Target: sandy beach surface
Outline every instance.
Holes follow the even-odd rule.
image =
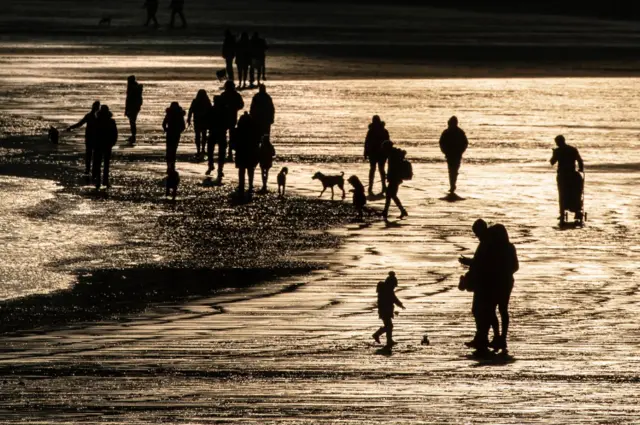
[[[452,64],[447,56],[414,64],[392,56],[347,58],[333,50],[329,55],[311,40],[354,40],[357,52],[385,23],[402,22],[397,33],[426,43],[430,28],[450,17],[452,45],[463,45],[461,12],[431,11],[429,25],[405,19],[414,8],[369,8],[367,24],[351,35],[342,32],[357,9],[345,5],[337,22],[331,10],[317,7],[307,21],[296,3],[271,3],[275,8],[240,14],[244,3],[224,3],[217,18],[208,18],[200,1],[188,32],[175,37],[162,30],[157,46],[147,41],[158,34],[137,28],[139,18],[119,14],[112,30],[95,28],[96,17],[81,13],[78,1],[68,1],[64,18],[54,13],[50,24],[41,23],[45,2],[26,1],[11,5],[0,24],[12,30],[0,46],[0,186],[2,190],[0,243],[0,422],[4,424],[318,424],[422,423],[445,424],[631,424],[639,422],[640,349],[638,263],[640,239],[638,124],[640,82],[629,59],[595,55],[594,62],[556,60],[552,67],[539,60],[526,67],[518,57],[490,63]],[[225,186],[214,188],[204,174],[207,165],[195,161],[191,131],[184,133],[177,165],[183,179],[177,203],[163,200],[163,111],[173,99],[186,107],[200,87],[213,94],[221,88],[210,78],[223,61],[212,50],[226,21],[258,28],[283,46],[272,56],[268,87],[278,110],[272,135],[277,154],[270,184],[280,166],[289,166],[289,198],[280,201],[272,192],[243,205],[230,196],[237,178],[228,163]],[[479,362],[462,344],[472,337],[471,295],[457,290],[460,254],[471,255],[476,245],[470,226],[478,217],[506,225],[521,260],[511,304],[510,357]],[[416,176],[399,190],[410,217],[385,224],[376,215],[384,200],[372,197],[365,223],[356,223],[348,200],[315,200],[322,187],[310,177],[316,171],[355,174],[366,182],[367,166],[362,160],[362,141],[372,114],[381,114],[395,142],[408,151]],[[46,144],[47,127],[63,128],[81,118],[96,98],[112,107],[122,136],[114,152],[113,185],[108,194],[97,194],[82,178],[82,131],[63,133],[58,148]],[[571,42],[595,48],[605,40],[630,55],[637,28],[631,23],[547,17],[505,21],[503,17],[470,14],[468,34],[490,23],[535,33],[534,24],[572,34]],[[557,133],[579,148],[586,163],[586,227],[557,226],[555,172],[548,163]],[[375,284],[393,269],[401,282],[397,294],[407,307],[395,320],[396,347],[387,354],[370,337],[379,325],[375,307]],[[446,167],[436,142],[449,117],[456,113],[470,140],[458,184],[460,201],[446,200]],[[137,147],[126,146],[128,131],[123,114],[125,82],[132,73],[146,86]],[[298,25],[312,28],[319,21],[319,32],[307,31],[299,48],[290,41]],[[37,21],[44,25],[31,36],[19,28]],[[98,14],[122,12],[118,2]],[[496,32],[486,45],[505,39]],[[255,91],[242,91],[247,105]],[[540,37],[542,45],[558,38]],[[209,21],[216,37],[205,31]],[[420,344],[425,333],[432,343]]]

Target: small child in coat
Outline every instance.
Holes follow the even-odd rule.
[[[379,318],[383,321],[383,326],[378,329],[373,335],[374,340],[378,343],[380,343],[380,336],[384,333],[386,333],[386,347],[392,347],[395,343],[392,338],[393,326],[392,319],[394,315],[394,304],[404,309],[405,309],[402,303],[397,297],[395,292],[398,282],[394,272],[390,271],[386,280],[378,282],[377,286],[378,304],[378,310]]]
[[[366,204],[366,200],[365,189],[363,185],[357,176],[353,175],[347,181],[352,185],[353,189],[351,190],[353,193],[353,204],[358,214],[358,220],[363,221],[363,208]]]
[[[264,137],[262,141],[259,152],[259,163],[261,171],[263,186],[260,192],[267,193],[267,184],[269,171],[273,164],[273,159],[276,154],[275,149],[268,137]]]

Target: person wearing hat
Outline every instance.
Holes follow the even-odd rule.
[[[370,166],[369,177],[368,194],[373,196],[373,187],[375,176],[376,166],[380,174],[380,178],[382,186],[382,193],[386,193],[386,177],[384,168],[386,159],[381,152],[382,143],[390,138],[389,133],[385,127],[385,124],[378,115],[374,115],[370,124],[368,130],[365,140],[364,149],[364,159],[369,161]]]
[[[186,114],[183,108],[179,104],[178,102],[172,102],[166,110],[166,114],[162,124],[162,128],[166,134],[166,152],[167,172],[175,169],[178,145],[179,145],[181,135],[186,127],[184,118]]]
[[[117,126],[109,109],[108,105],[102,105],[96,115],[96,141],[94,153],[93,172],[93,179],[96,189],[99,190],[101,185],[100,175],[101,173],[101,166],[103,165],[102,185],[108,188],[110,187],[109,173],[110,171],[110,162],[113,146],[117,143],[118,133]]]
[[[458,127],[458,120],[456,116],[452,116],[448,121],[448,128],[443,131],[440,138],[439,144],[442,152],[446,158],[448,169],[450,187],[449,191],[451,194],[455,193],[459,169],[461,164],[462,156],[468,146],[468,140],[464,131]]]

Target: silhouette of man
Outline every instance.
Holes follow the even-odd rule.
[[[386,193],[386,185],[385,164],[386,158],[381,151],[382,143],[390,138],[389,134],[385,127],[385,124],[378,115],[374,115],[371,122],[365,139],[364,150],[364,160],[368,159],[370,164],[368,194],[373,196],[373,186],[375,177],[376,165],[379,171],[382,187],[382,193]]]
[[[275,108],[271,96],[267,93],[265,85],[260,84],[258,93],[253,97],[250,109],[250,114],[255,124],[260,140],[270,139],[271,126],[274,122],[275,112]]]
[[[246,110],[239,120],[237,128],[233,135],[232,144],[234,144],[236,151],[235,165],[239,172],[239,179],[238,194],[243,196],[245,185],[245,171],[248,176],[248,190],[251,195],[253,191],[254,172],[259,160],[259,148],[260,142],[254,121]]]
[[[227,81],[225,84],[225,91],[220,95],[221,105],[224,111],[226,127],[229,132],[229,140],[233,137],[233,133],[238,120],[238,111],[244,108],[244,102],[241,95],[236,90],[233,81]],[[228,161],[233,161],[232,144],[229,143]]]
[[[564,136],[558,135],[555,139],[557,148],[553,150],[553,154],[550,160],[551,165],[558,163],[557,174],[557,181],[559,197],[560,220],[564,220],[564,211],[569,210],[575,212],[575,219],[578,220],[582,219],[581,201],[583,186],[583,181],[582,177],[579,173],[584,171],[584,163],[577,149],[567,144]],[[578,172],[576,172],[575,167],[576,161],[578,164]]]
[[[247,80],[248,75],[249,66],[251,62],[250,41],[247,33],[243,32],[240,37],[236,44],[236,64],[238,72],[239,81],[238,84],[238,88],[245,88]]]
[[[93,179],[96,189],[100,189],[101,183],[100,177],[101,171],[101,165],[104,164],[102,181],[102,185],[108,188],[110,187],[109,175],[111,154],[113,146],[117,143],[118,133],[116,124],[112,114],[107,105],[102,105],[97,113],[96,124],[96,148],[94,152]]]
[[[224,42],[222,48],[222,56],[226,62],[226,67],[227,79],[234,82],[234,77],[233,60],[236,55],[236,38],[228,28],[225,32]]]
[[[192,102],[188,112],[187,124],[190,125],[193,117],[195,136],[195,142],[197,150],[196,157],[199,160],[204,158],[207,142],[208,121],[212,104],[206,90],[200,89]]]
[[[97,135],[96,130],[97,113],[100,108],[100,101],[95,101],[92,106],[91,111],[84,116],[79,122],[67,128],[66,131],[71,131],[86,124],[85,133],[85,175],[90,175],[93,155],[96,145],[96,139]]]
[[[388,161],[387,182],[386,198],[385,205],[383,212],[383,217],[385,221],[387,221],[391,200],[393,200],[401,212],[400,218],[405,218],[408,214],[402,205],[398,197],[398,193],[399,187],[403,180],[402,177],[402,163],[406,155],[406,151],[394,147],[392,142],[388,140],[383,143],[381,149],[382,153]]]
[[[391,271],[385,281],[381,281],[377,283],[378,313],[379,317],[383,322],[383,326],[378,329],[373,335],[373,339],[380,344],[380,336],[386,332],[386,347],[392,347],[395,343],[393,339],[393,324],[392,320],[394,315],[394,307],[396,305],[404,310],[405,308],[402,302],[397,297],[395,293],[395,289],[398,285],[398,281],[396,277],[395,272]]]
[[[267,45],[265,39],[261,38],[257,32],[255,32],[250,41],[250,54],[251,58],[250,77],[250,86],[253,87],[256,77],[259,85],[265,78],[265,64]]]
[[[128,141],[132,144],[136,143],[137,133],[137,118],[143,103],[142,91],[143,93],[143,85],[138,83],[135,76],[131,74],[128,78],[127,92],[126,96],[125,111],[124,115],[128,118],[130,123],[131,135]]]
[[[217,182],[220,184],[224,175],[223,171],[225,160],[227,145],[227,115],[222,97],[219,95],[214,96],[213,105],[210,110],[209,125],[209,129],[210,139],[208,145],[208,169],[205,175],[210,175],[214,168],[214,149],[217,144],[218,147],[218,173]]]
[[[440,147],[446,158],[448,168],[450,187],[449,193],[455,193],[458,173],[461,163],[463,153],[465,152],[468,146],[468,141],[464,131],[458,127],[458,120],[456,116],[452,116],[448,121],[448,128],[443,131],[439,141]]]
[[[150,22],[152,21],[154,22],[154,26],[156,29],[159,25],[156,16],[158,10],[159,4],[158,0],[146,0],[143,7],[147,9],[147,20],[144,25],[145,27],[149,26]]]
[[[166,135],[166,151],[167,173],[175,169],[175,165],[177,156],[177,151],[181,136],[186,127],[184,118],[186,113],[185,112],[178,102],[172,102],[169,108],[166,109],[166,114],[162,124],[163,129]]]
[[[176,14],[180,17],[182,24],[181,28],[186,28],[187,24],[183,11],[184,9],[184,0],[172,0],[169,7],[171,10],[171,15],[170,28],[174,28]]]

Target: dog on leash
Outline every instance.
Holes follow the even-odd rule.
[[[225,81],[227,76],[226,69],[222,69],[217,71],[216,72],[216,76],[219,82]]]
[[[59,132],[56,128],[52,127],[50,127],[48,131],[48,138],[49,142],[55,145],[57,145],[59,141]]]
[[[172,200],[176,201],[175,200],[177,195],[177,189],[180,181],[180,177],[178,172],[173,167],[168,170],[167,174],[166,185],[166,192],[165,197],[169,197],[171,192]]]
[[[106,26],[110,27],[112,22],[112,17],[110,16],[105,16],[101,18],[98,25],[101,26]]]
[[[288,168],[287,167],[283,167],[277,176],[278,190],[278,195],[284,198],[286,186],[286,180],[288,172]]]
[[[321,197],[328,187],[330,188],[332,193],[332,200],[334,197],[334,186],[338,186],[338,188],[342,190],[342,199],[346,197],[344,189],[344,171],[339,175],[326,175],[320,172],[316,172],[311,179],[316,179],[320,180],[323,186],[323,189],[318,197]]]
[[[353,192],[353,204],[358,214],[358,219],[361,220],[363,219],[363,208],[366,204],[366,200],[365,189],[363,185],[357,176],[353,175],[346,180],[350,183],[353,188],[350,192]]]

